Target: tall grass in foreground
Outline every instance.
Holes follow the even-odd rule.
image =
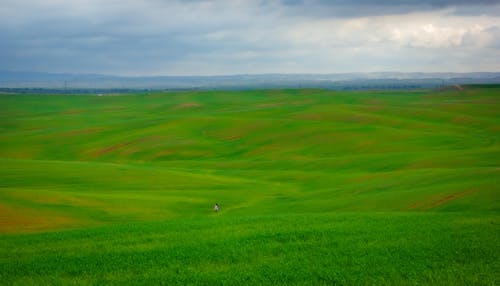
[[[500,250],[499,215],[470,215],[455,213],[380,213],[364,214],[346,213],[338,214],[283,215],[250,217],[222,217],[215,215],[209,218],[125,225],[53,233],[4,236],[0,238],[0,277],[3,285],[62,285],[71,284],[110,285],[117,284],[138,285],[177,284],[254,285],[258,284],[279,285],[291,284],[330,285],[334,284],[351,285],[495,285],[499,284]]]

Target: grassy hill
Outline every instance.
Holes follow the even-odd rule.
[[[463,90],[423,91],[377,91],[345,92],[310,90],[160,92],[103,96],[81,95],[0,95],[0,278],[10,284],[65,284],[71,280],[81,284],[123,283],[130,284],[218,283],[237,284],[287,283],[326,284],[498,284],[500,232],[499,224],[500,86],[467,86]],[[211,208],[216,201],[221,205],[221,212],[214,214]]]

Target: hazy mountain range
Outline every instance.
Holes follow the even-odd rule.
[[[452,73],[425,73],[381,72],[359,73],[313,74],[264,74],[242,75],[202,76],[136,76],[138,77],[91,74],[46,73],[19,71],[0,71],[0,88],[11,88],[16,89],[23,88],[32,89],[36,88],[68,90],[79,89],[232,89],[255,88],[316,88],[339,89],[365,89],[430,88],[458,84],[477,84],[500,83],[500,72]]]

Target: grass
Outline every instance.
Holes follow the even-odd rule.
[[[3,239],[5,249],[2,254],[3,283],[24,285],[29,284],[132,284],[136,285],[175,284],[253,284],[304,284],[319,285],[346,284],[363,285],[367,284],[388,285],[430,284],[465,285],[477,284],[494,285],[500,282],[497,277],[499,245],[498,216],[471,216],[454,213],[377,213],[369,214],[348,213],[342,214],[289,215],[230,217],[209,217],[201,219],[183,219],[167,222],[122,225],[65,232],[47,233],[34,236],[8,236]]]
[[[47,284],[349,284],[408,285],[412,284],[499,285],[499,188],[500,128],[499,87],[469,86],[462,91],[376,91],[346,92],[311,90],[158,92],[112,96],[0,95],[0,278],[6,285]],[[216,201],[221,205],[221,212],[215,215],[210,209]]]

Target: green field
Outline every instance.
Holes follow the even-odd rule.
[[[463,90],[373,91],[345,92],[318,90],[283,90],[156,92],[116,95],[0,95],[0,281],[5,285],[128,284],[240,284],[454,285],[500,285],[500,86],[467,86]],[[211,208],[218,201],[222,210],[215,214]]]

